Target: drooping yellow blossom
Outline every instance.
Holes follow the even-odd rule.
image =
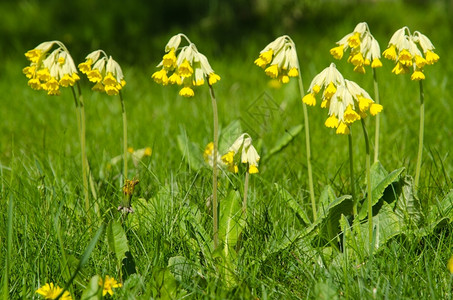
[[[373,68],[383,67],[380,58],[380,48],[378,43],[371,33],[366,22],[362,22],[357,25],[352,33],[349,33],[336,43],[338,46],[331,49],[330,54],[336,59],[342,59],[344,53],[349,49],[351,49],[348,61],[354,65],[354,71],[360,73],[365,73],[365,66],[370,66]]]
[[[165,48],[166,53],[158,66],[162,68],[152,74],[152,78],[156,83],[164,85],[171,84],[183,85],[178,94],[184,97],[193,97],[195,93],[194,91],[194,87],[203,85],[207,81],[209,85],[213,85],[220,80],[220,76],[214,73],[206,57],[198,51],[195,45],[183,34],[177,34],[170,39]],[[179,47],[182,39],[184,37],[189,44],[189,46]]]
[[[96,50],[87,55],[86,61],[78,65],[79,70],[84,74],[86,74],[89,80],[95,84],[91,89],[95,91],[104,92],[108,95],[118,95],[119,93],[126,84],[121,67],[110,55],[110,57],[102,50]]]
[[[30,62],[30,66],[24,68],[23,72],[29,80],[27,85],[36,90],[45,90],[50,95],[60,95],[60,87],[74,86],[75,84],[80,78],[77,73],[76,67],[72,58],[64,44],[59,41],[51,41],[42,43],[33,49],[24,54]],[[50,51],[56,44],[57,48],[51,52]]]
[[[258,66],[264,69],[266,74],[273,79],[277,79],[284,84],[289,82],[290,77],[297,77],[299,74],[299,65],[295,45],[289,36],[284,35],[276,39],[265,47],[260,53],[259,57],[253,62]]]
[[[101,277],[99,280],[99,283],[98,283],[102,288],[103,289],[102,294],[104,297],[107,293],[112,296],[113,296],[114,292],[113,291],[114,288],[117,288],[122,287],[122,284],[118,282],[112,277],[111,277],[108,275],[106,275],[104,281]]]
[[[58,295],[60,295],[63,290],[63,289],[58,286],[57,286],[52,283],[46,283],[45,285],[39,288],[36,292],[44,297],[44,299],[56,299]],[[65,291],[59,299],[66,300],[72,300],[72,298],[69,292]]]
[[[132,180],[126,179],[125,183],[123,187],[123,191],[124,195],[131,197],[132,196],[135,189],[135,187],[139,182],[139,180]]]
[[[241,162],[248,165],[248,171],[251,175],[259,172],[258,168],[258,164],[260,157],[252,144],[252,138],[246,133],[244,133],[238,137],[228,149],[226,154],[221,157],[222,162],[227,165],[229,171],[236,173],[238,172],[238,168],[237,164],[235,160],[235,156],[241,151]]]
[[[313,78],[306,96],[302,99],[307,105],[316,104],[316,95],[322,92],[322,99],[321,108],[329,108],[328,117],[324,123],[327,128],[335,128],[337,134],[349,134],[349,128],[354,122],[366,117],[368,112],[373,116],[383,110],[382,105],[375,103],[367,92],[354,82],[344,79],[342,75],[338,71],[333,63]]]
[[[453,257],[452,255],[448,261],[447,265],[447,269],[449,270],[452,275],[453,273]]]
[[[383,52],[383,56],[388,59],[395,61],[396,63],[395,67],[392,69],[392,73],[397,75],[409,73],[412,68],[413,72],[410,79],[416,81],[426,79],[422,68],[426,65],[431,65],[439,60],[439,56],[432,51],[435,49],[429,38],[417,31],[411,34],[408,27],[403,27],[395,32],[389,41],[388,48]]]

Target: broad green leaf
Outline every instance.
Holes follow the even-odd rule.
[[[163,300],[178,299],[178,287],[177,282],[175,278],[168,268],[161,268],[155,267],[152,274],[151,285],[152,289],[153,299],[161,299]]]
[[[236,244],[242,231],[245,226],[245,221],[242,215],[242,200],[240,195],[238,191],[231,190],[226,198],[221,200],[220,207],[219,234],[219,240],[224,243],[224,255],[228,257],[228,252],[230,247],[234,247]]]
[[[321,217],[327,214],[328,208],[332,202],[334,202],[337,198],[333,189],[330,185],[326,185],[323,189],[321,193],[318,205],[318,213]]]
[[[422,220],[423,214],[421,210],[421,205],[420,201],[414,193],[413,179],[409,176],[405,176],[399,180],[398,184],[395,184],[395,193],[398,195],[395,210],[395,212],[403,223],[409,226],[412,224],[419,225],[421,220]]]
[[[177,136],[177,140],[178,146],[181,152],[181,153],[188,164],[191,170],[196,171],[197,171],[201,168],[202,164],[202,152],[198,146],[189,140],[186,133],[184,132],[183,132]]]
[[[340,220],[342,215],[351,215],[352,211],[353,203],[351,195],[344,195],[338,198],[337,198],[324,210],[322,214],[320,214],[318,226],[319,226],[321,236],[325,238],[328,241],[330,241],[337,237],[340,232]]]
[[[373,173],[377,178],[372,177],[371,182],[375,184],[375,186],[372,185],[372,205],[375,205],[382,197],[386,188],[399,179],[400,175],[404,170],[406,168],[402,167],[393,171],[389,174],[382,178],[383,174],[382,172],[382,168],[376,168],[380,171]],[[359,217],[361,220],[367,217],[367,206],[366,204],[361,207],[359,214]],[[367,200],[365,197],[365,204]]]
[[[313,292],[314,293],[313,297],[314,299],[325,300],[335,300],[339,299],[338,296],[338,291],[333,287],[335,286],[333,283],[320,281],[315,284]]]
[[[303,127],[302,125],[296,125],[283,133],[283,135],[278,139],[273,148],[269,151],[268,156],[273,156],[271,155],[275,154],[280,151],[286,146],[299,134]]]
[[[286,206],[288,206],[302,219],[305,224],[309,224],[311,223],[306,213],[303,209],[302,207],[293,197],[287,190],[276,183],[273,183],[277,190],[277,193],[282,197],[281,201],[282,201],[281,205]]]
[[[425,223],[426,225],[419,232],[418,230],[419,237],[428,235],[434,232],[435,228],[443,226],[448,223],[452,221],[453,217],[453,190],[449,190],[451,191],[440,201],[430,206],[427,215]]]
[[[120,263],[126,256],[126,252],[129,251],[128,243],[126,235],[124,230],[121,224],[115,221],[110,221],[108,225],[107,232],[107,236],[108,244],[112,252],[115,253],[117,259]]]
[[[174,276],[176,280],[181,281],[186,280],[195,276],[196,276],[197,272],[198,272],[193,262],[189,261],[186,257],[180,256],[174,256],[169,259],[168,264],[168,268],[170,269]]]
[[[83,293],[81,297],[81,300],[98,300],[102,299],[99,282],[100,276],[98,275],[94,275],[90,280]]]
[[[388,172],[382,165],[378,160],[377,162],[373,163],[373,164],[370,169],[371,181],[371,185],[373,190],[389,173]]]

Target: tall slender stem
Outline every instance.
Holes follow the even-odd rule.
[[[218,169],[217,165],[218,147],[218,119],[217,104],[213,88],[209,83],[208,85],[210,90],[210,94],[212,102],[213,114],[213,136],[214,134],[213,141],[214,146],[213,153],[213,202],[213,233],[214,249],[216,249],[218,245],[218,210],[217,187],[217,175]]]
[[[349,153],[350,173],[350,177],[351,193],[353,201],[353,214],[355,218],[357,215],[357,199],[355,193],[355,179],[354,172],[353,153],[352,134],[353,133],[349,133],[348,136]]]
[[[418,191],[420,174],[422,159],[423,146],[424,134],[424,96],[422,80],[419,81],[420,91],[420,114],[419,135],[419,140],[418,151],[416,167],[415,181],[414,185],[416,194]]]
[[[120,99],[122,112],[123,130],[123,180],[122,185],[123,185],[127,184],[128,170],[128,161],[127,152],[128,148],[127,135],[127,119],[126,110],[124,102],[121,91],[119,91],[119,95]],[[130,197],[127,195],[123,195],[123,207],[128,208],[130,207]]]
[[[89,217],[90,204],[89,201],[88,178],[88,164],[86,150],[86,132],[85,115],[84,102],[82,92],[79,84],[77,81],[78,97],[78,101],[75,102],[78,103],[78,107],[80,116],[80,135],[82,164],[82,168],[83,188],[85,200],[85,209]],[[74,94],[75,97],[75,91]]]
[[[244,195],[242,207],[242,211],[244,218],[245,219],[246,219],[247,207],[247,198],[248,194],[249,176],[249,172],[248,167],[250,166],[247,166],[247,171],[245,176],[244,191]]]
[[[369,139],[364,120],[362,119],[361,118],[362,127],[364,135],[365,140],[366,152],[366,169],[367,187],[367,191],[368,213],[368,218],[369,232],[370,250],[370,254],[372,249],[373,233],[372,210],[372,199],[371,176],[371,171],[370,154],[370,150]]]
[[[309,124],[308,113],[307,109],[306,104],[302,102],[304,118],[305,136],[306,147],[307,167],[309,183],[310,198],[311,200],[313,215],[313,220],[316,221],[317,219],[317,211],[315,198],[314,191],[311,158],[310,133]],[[298,81],[301,100],[304,96],[304,89],[301,75],[299,70]],[[299,69],[300,71],[300,66]]]
[[[379,160],[379,145],[380,125],[380,113],[375,116],[376,127],[375,128],[375,139],[374,158],[374,162],[380,161]],[[373,73],[374,89],[375,95],[375,99],[374,99],[377,104],[380,104],[379,88],[378,85],[376,69],[372,67]]]

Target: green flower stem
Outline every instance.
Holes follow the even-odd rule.
[[[122,111],[123,131],[123,160],[124,164],[123,171],[123,185],[127,183],[126,182],[128,175],[128,161],[127,152],[128,148],[127,137],[127,119],[126,110],[124,102],[121,91],[119,91],[119,96],[121,104]],[[124,195],[123,202],[124,200],[123,207],[130,207],[129,199],[131,198],[126,195]]]
[[[365,140],[366,152],[366,169],[367,187],[367,191],[368,213],[369,234],[370,248],[370,254],[372,249],[373,234],[372,211],[372,199],[371,176],[371,171],[370,154],[370,150],[369,139],[364,120],[362,118],[361,121]]]
[[[353,201],[353,214],[355,218],[357,215],[357,199],[355,193],[355,182],[353,162],[353,155],[352,134],[350,133],[349,132],[348,137],[349,153],[350,173],[350,177],[351,193]]]
[[[419,136],[419,140],[418,151],[416,167],[415,182],[414,181],[415,192],[417,193],[419,185],[420,172],[421,168],[422,158],[423,147],[424,133],[424,96],[422,80],[419,81],[420,89],[420,117]]]
[[[308,113],[306,104],[302,102],[303,108],[304,117],[306,149],[307,165],[309,181],[309,188],[313,214],[313,221],[317,221],[317,211],[315,198],[314,191],[311,158],[310,133],[309,124]],[[300,66],[299,71],[298,79],[300,96],[302,100],[304,96],[304,89],[302,79],[300,72]]]
[[[375,139],[374,158],[374,162],[380,161],[379,160],[379,144],[380,124],[380,113],[375,116],[376,127],[375,128]],[[375,96],[375,103],[380,104],[379,88],[378,85],[376,69],[372,67],[373,73],[374,88]]]
[[[217,184],[218,168],[217,164],[218,148],[218,119],[217,104],[214,92],[212,86],[208,83],[211,98],[212,102],[213,114],[213,135],[214,133],[213,142],[214,146],[213,153],[213,195],[212,193],[213,199],[212,205],[213,213],[213,231],[214,251],[218,246],[218,205],[217,192],[217,188],[218,182]]]
[[[81,149],[82,167],[82,171],[83,189],[85,201],[85,209],[89,217],[90,204],[89,201],[88,178],[88,164],[86,150],[86,133],[85,114],[83,97],[79,83],[77,81],[78,97],[77,99],[76,94],[74,88],[72,87],[73,94],[78,112],[77,118],[79,134],[80,138]]]
[[[249,169],[248,171],[249,166],[247,166],[247,171],[245,176],[244,191],[244,195],[242,207],[242,212],[245,220],[246,217],[247,207],[248,185],[249,185]]]

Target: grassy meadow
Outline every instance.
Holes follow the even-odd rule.
[[[245,34],[223,39],[221,35],[206,35],[203,26],[170,26],[168,32],[149,37],[145,50],[136,43],[131,46],[138,54],[127,53],[127,42],[109,40],[107,50],[121,64],[127,84],[122,91],[128,118],[128,146],[135,150],[150,147],[153,153],[136,161],[129,158],[128,178],[139,180],[132,198],[133,213],[125,215],[117,210],[122,200],[122,159],[113,159],[123,154],[121,105],[119,97],[91,91],[92,84],[80,73],[86,116],[86,142],[90,176],[90,211],[85,209],[81,168],[81,150],[74,101],[70,88],[62,88],[61,96],[49,96],[43,91],[31,90],[21,70],[29,64],[23,54],[43,41],[59,39],[65,43],[77,64],[83,62],[86,55],[97,48],[83,48],[59,29],[59,35],[20,40],[0,48],[4,57],[0,66],[0,268],[2,299],[44,299],[35,291],[48,282],[66,288],[75,299],[302,299],[451,299],[453,278],[446,265],[452,254],[453,187],[450,151],[453,145],[452,97],[449,89],[453,75],[451,55],[451,3],[438,1],[430,4],[390,1],[385,2],[334,4],[328,2],[309,8],[317,14],[303,16],[286,27],[276,26],[273,31],[244,28]],[[296,44],[305,91],[314,77],[333,61],[345,78],[355,81],[373,97],[373,76],[368,66],[364,75],[353,72],[353,66],[345,60],[335,60],[328,51],[359,22],[366,22],[384,52],[392,34],[404,25],[431,38],[440,61],[424,68],[425,126],[423,161],[417,197],[407,182],[415,175],[419,129],[419,84],[406,75],[391,74],[395,62],[382,58],[383,67],[377,69],[381,103],[380,162],[384,171],[376,166],[373,170],[373,188],[380,188],[374,180],[390,180],[382,187],[373,209],[376,247],[371,250],[366,241],[366,217],[353,221],[351,205],[346,195],[350,195],[348,138],[323,125],[328,111],[318,106],[308,108],[310,126],[314,188],[320,219],[313,221],[309,192],[302,104],[296,78],[283,85],[271,79],[253,63],[263,48],[280,35],[289,34]],[[212,238],[212,168],[202,159],[205,147],[213,138],[211,98],[206,84],[195,89],[195,96],[189,99],[179,96],[177,87],[157,85],[151,78],[162,58],[167,40],[179,31],[188,35],[222,79],[213,86],[218,103],[219,121],[219,151],[223,155],[236,137],[247,131],[261,157],[258,174],[250,174],[247,212],[223,238],[236,234],[234,243],[214,249]],[[237,174],[221,169],[219,174],[220,227],[231,225],[226,205],[236,209],[242,201],[246,168],[240,166]],[[358,123],[351,126],[353,149],[356,195],[366,207],[365,143],[361,127]],[[86,291],[97,284],[96,276],[113,276],[123,284],[111,296],[89,295]],[[365,120],[373,150],[375,117],[369,116]],[[399,169],[391,180],[388,174]]]

